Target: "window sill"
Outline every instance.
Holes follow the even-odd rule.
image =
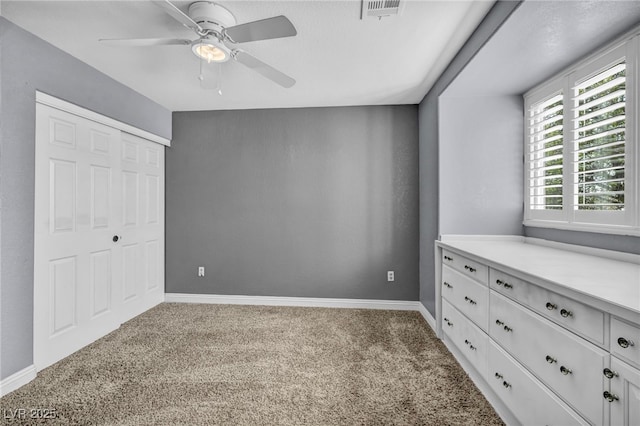
[[[533,227],[557,229],[575,231],[598,233],[617,235],[640,236],[640,227],[624,226],[583,223],[572,223],[561,221],[538,220],[530,219],[522,221],[524,226]]]

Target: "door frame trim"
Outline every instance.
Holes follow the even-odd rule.
[[[111,118],[84,108],[74,104],[36,90],[36,103],[40,103],[77,116],[126,132],[157,143],[169,147],[171,146],[171,140]]]

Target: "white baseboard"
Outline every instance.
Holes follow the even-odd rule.
[[[0,381],[0,397],[2,397],[17,389],[33,380],[36,376],[36,369],[34,365],[29,366]]]
[[[436,334],[436,323],[435,319],[422,303],[418,302],[418,310],[427,323],[432,329]]]
[[[165,293],[165,302],[184,303],[227,304],[252,305],[279,306],[316,307],[345,308],[379,309],[392,310],[403,310],[418,311],[422,303],[415,301],[379,300],[365,299],[312,298],[302,297],[251,296],[233,295],[194,294],[173,293]]]

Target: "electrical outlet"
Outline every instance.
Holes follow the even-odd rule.
[[[389,282],[393,282],[395,279],[395,275],[394,271],[387,271],[387,281]]]
[[[199,266],[198,269],[198,277],[204,277],[205,275],[205,267],[203,266]]]

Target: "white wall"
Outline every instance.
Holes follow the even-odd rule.
[[[440,96],[439,104],[439,234],[522,234],[523,196],[523,101],[520,96],[480,97],[456,98]]]

